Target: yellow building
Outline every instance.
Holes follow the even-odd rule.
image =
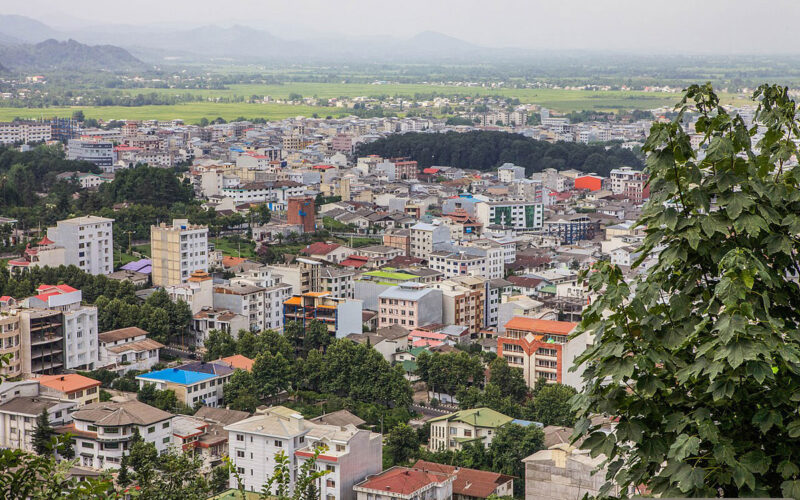
[[[208,226],[190,225],[187,219],[175,219],[170,227],[163,223],[157,226],[151,226],[151,239],[152,281],[154,286],[162,286],[175,285],[187,282],[192,273],[196,271],[208,271]]]

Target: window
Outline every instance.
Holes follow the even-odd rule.
[[[167,444],[169,443],[171,439],[170,436],[168,436],[162,439],[162,443]]]
[[[237,457],[240,458],[244,458],[245,456],[245,452],[242,450],[237,450]]]
[[[274,446],[278,447],[282,447],[283,443],[281,442],[283,441],[277,440],[274,441]]]
[[[240,467],[237,467],[237,473],[242,474],[244,474],[245,471],[244,468]]]
[[[148,433],[152,433],[155,432],[155,426],[150,426],[152,427],[149,427],[147,431]]]
[[[165,429],[169,428],[170,423],[169,422],[165,422],[162,424],[162,428]]]
[[[237,441],[244,441],[244,435],[239,434],[238,433],[236,437]]]
[[[84,448],[93,449],[94,447],[93,443],[87,442],[82,442],[82,447]]]

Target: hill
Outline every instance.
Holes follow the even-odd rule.
[[[17,15],[0,15],[0,40],[5,40],[5,42],[14,41],[17,43],[35,43],[50,39],[64,39],[63,34],[39,21],[29,17]]]
[[[141,69],[145,67],[144,63],[125,50],[119,47],[108,45],[91,46],[82,44],[74,40],[60,41],[51,39],[35,44],[12,45],[0,47],[0,64],[13,71],[28,70],[106,70],[115,71],[131,69]]]
[[[590,145],[560,142],[555,144],[536,140],[517,134],[495,131],[475,131],[464,133],[417,133],[395,134],[371,143],[359,145],[356,155],[361,156],[375,154],[385,157],[410,157],[418,162],[421,167],[443,165],[488,171],[508,162],[524,167],[527,175],[549,168],[564,169],[576,169],[584,172],[607,176],[611,170],[622,166],[643,167],[643,160],[634,153],[616,146]]]

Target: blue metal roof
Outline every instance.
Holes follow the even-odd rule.
[[[182,370],[177,368],[168,368],[157,371],[143,374],[136,377],[141,379],[168,382],[185,385],[190,385],[210,379],[215,377],[215,375],[206,373]]]

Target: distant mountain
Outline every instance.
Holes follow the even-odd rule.
[[[14,71],[27,70],[105,70],[116,71],[132,69],[143,69],[145,64],[125,50],[119,47],[108,45],[91,46],[82,44],[74,40],[70,40],[62,42],[51,39],[40,43],[34,44],[13,45],[0,47],[0,64]]]
[[[0,37],[7,37],[19,43],[37,43],[49,39],[55,39],[62,40],[67,38],[64,34],[56,30],[37,20],[28,17],[17,15],[0,15]]]

